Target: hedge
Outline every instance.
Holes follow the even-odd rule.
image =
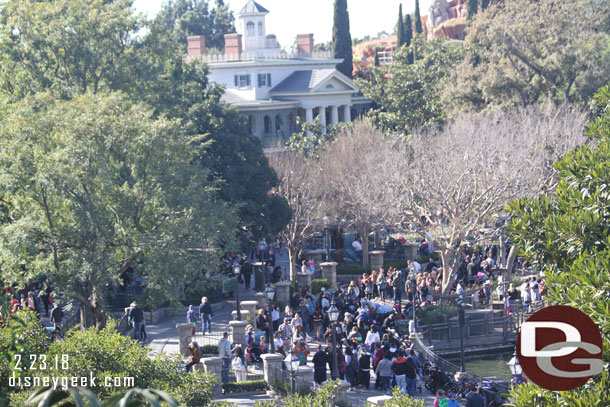
[[[362,264],[355,262],[345,262],[338,265],[336,271],[338,275],[360,275],[364,273],[370,273],[371,269],[370,266],[363,266]]]
[[[323,287],[327,289],[330,288],[330,283],[328,279],[314,279],[311,283],[311,290],[312,294],[317,294],[321,292],[321,288]]]
[[[202,345],[201,347],[200,345],[200,350],[201,354],[218,354],[218,346],[216,345]]]
[[[253,381],[246,381],[237,383],[235,382],[229,382],[222,385],[224,393],[237,393],[248,392],[263,391],[267,390],[267,385],[265,380],[255,380]]]

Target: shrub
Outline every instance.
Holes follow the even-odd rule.
[[[388,260],[384,261],[384,269],[388,269],[386,268],[392,267],[396,269],[404,269],[408,267],[408,260],[404,259],[399,259],[401,260]]]
[[[447,319],[453,317],[457,315],[457,306],[447,306],[443,305],[442,310],[442,318],[441,315],[441,307],[431,307],[424,310],[419,311],[418,314],[419,323],[422,325],[426,325],[440,323],[444,322],[443,318]]]
[[[216,345],[201,345],[200,348],[201,354],[218,354],[218,346]]]
[[[171,389],[170,393],[174,396],[181,406],[190,407],[206,407],[210,405],[213,398],[212,386],[216,383],[216,378],[212,375],[205,374],[200,372],[193,372],[183,376],[181,383],[177,388]]]
[[[311,290],[312,294],[317,294],[321,292],[321,288],[324,287],[324,288],[328,288],[330,287],[330,283],[328,279],[314,279],[311,284]]]
[[[392,398],[385,403],[384,404],[385,407],[424,407],[424,399],[413,398],[408,395],[403,395],[398,387],[394,387]]]
[[[235,393],[246,392],[263,391],[267,390],[267,383],[263,380],[255,380],[253,381],[246,381],[238,383],[233,382],[225,383],[224,382],[223,387],[224,393]]]
[[[362,264],[355,262],[345,262],[338,265],[336,271],[338,275],[360,275],[364,273],[370,273],[371,270],[370,266],[363,266]]]
[[[417,261],[421,264],[427,263],[431,261],[429,260],[437,261],[440,259],[440,255],[436,252],[431,254],[426,254],[420,255],[417,259]]]

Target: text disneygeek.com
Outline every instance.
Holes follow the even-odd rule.
[[[9,379],[9,386],[16,388],[25,388],[52,387],[55,389],[61,388],[62,390],[66,390],[71,387],[84,387],[88,388],[99,387],[135,387],[135,381],[134,377],[112,377],[96,378],[91,372],[89,376],[77,377],[71,377],[65,376],[51,377],[27,376],[21,377],[14,373]]]

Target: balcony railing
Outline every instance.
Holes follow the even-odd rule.
[[[281,52],[275,53],[267,53],[260,51],[262,52],[244,52],[240,55],[236,54],[224,55],[205,55],[201,56],[202,60],[209,63],[216,63],[240,61],[263,60],[285,60],[309,58],[318,59],[331,59],[335,57],[332,51],[323,51],[308,53],[304,53],[300,52],[294,53]]]

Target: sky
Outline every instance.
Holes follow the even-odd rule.
[[[330,41],[332,37],[333,0],[256,0],[259,4],[270,11],[266,18],[266,30],[268,34],[275,34],[281,46],[290,48],[294,42],[297,34],[313,33],[315,43],[322,43]],[[348,9],[350,17],[350,29],[352,38],[361,38],[367,35],[374,36],[381,31],[392,32],[397,20],[399,3],[403,3],[403,13],[413,13],[415,6],[415,0],[348,0]],[[144,13],[152,17],[158,12],[164,0],[135,0],[134,5],[137,11]],[[248,0],[226,0],[235,15],[246,4]],[[426,15],[429,7],[433,0],[420,0],[421,15]],[[214,0],[210,0],[210,4],[214,4]]]

